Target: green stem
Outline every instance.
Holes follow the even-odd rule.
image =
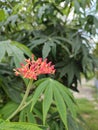
[[[22,110],[32,102],[32,99],[30,100],[22,106],[20,110]]]
[[[7,118],[7,120],[9,120],[13,118],[19,111],[20,113],[21,108],[23,107],[28,96],[31,88],[32,86],[32,80],[30,80],[28,85],[24,96],[20,104],[16,110],[16,111],[13,112],[12,115]]]

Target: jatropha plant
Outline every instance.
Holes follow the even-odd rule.
[[[14,69],[15,74],[16,76],[20,75],[21,76],[24,78],[30,79],[30,80],[27,87],[25,94],[22,101],[21,102],[19,106],[13,114],[12,112],[12,115],[6,120],[9,120],[13,118],[16,114],[22,110],[22,108],[24,108],[25,103],[30,91],[32,86],[33,80],[37,80],[37,77],[42,74],[53,74],[55,73],[54,64],[53,66],[51,62],[49,62],[48,64],[47,59],[42,60],[42,58],[38,58],[37,60],[34,59],[34,55],[32,55],[32,59],[28,58],[30,59],[25,59],[26,64],[21,63],[20,65],[22,66],[19,68]]]
[[[17,108],[7,119],[7,122],[15,117],[17,117],[18,114],[20,119],[21,112],[28,108],[29,107],[28,111],[31,116],[34,112],[33,110],[36,109],[36,105],[39,104],[39,99],[40,99],[40,103],[42,104],[37,106],[42,109],[40,110],[42,111],[38,110],[37,111],[41,112],[42,116],[40,118],[39,114],[36,113],[36,116],[34,116],[34,120],[35,118],[37,125],[42,124],[50,129],[52,129],[52,127],[58,127],[58,129],[60,129],[62,123],[62,130],[63,128],[67,130],[68,130],[68,116],[67,112],[70,112],[72,116],[72,118],[74,118],[76,117],[76,113],[75,108],[76,103],[73,96],[69,90],[62,84],[56,80],[49,78],[38,78],[39,75],[46,74],[54,74],[56,70],[54,65],[52,65],[52,62],[48,62],[48,60],[46,59],[38,58],[36,61],[33,54],[31,59],[25,59],[24,63],[19,64],[22,66],[19,68],[15,68],[14,71],[16,76],[20,76],[26,79],[28,79],[28,82],[26,90],[22,100]],[[54,117],[55,115],[56,112],[58,116],[56,117]],[[41,123],[39,123],[38,119],[42,120],[41,121]],[[52,126],[55,124],[52,122],[55,122],[56,126]],[[32,89],[34,90],[32,93]],[[41,96],[42,97],[44,98],[41,99]],[[51,119],[53,120],[51,123]],[[57,118],[57,120],[54,119]],[[34,89],[33,87],[34,85]],[[54,111],[51,111],[52,110]]]

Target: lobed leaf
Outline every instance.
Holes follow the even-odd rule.
[[[67,110],[69,110],[74,118],[75,118],[75,113],[76,115],[74,108],[75,110],[74,104],[75,106],[75,102],[73,97],[69,90],[67,88],[66,89],[64,85],[55,80],[53,80],[49,78],[45,78],[45,80],[40,80],[34,83],[38,86],[37,87],[34,94],[32,98],[32,102],[31,109],[32,110],[35,104],[38,100],[41,94],[43,95],[43,100],[42,98],[43,106],[42,104],[43,116],[43,124],[45,124],[47,117],[48,112],[50,107],[53,103],[53,101],[56,105],[56,107],[61,118],[61,119],[63,122],[66,128],[67,129],[68,129],[67,126]]]
[[[0,41],[0,45],[1,51],[0,52],[1,56],[0,54],[0,59],[1,61],[7,51],[8,56],[12,56],[15,64],[17,68],[18,67],[19,67],[21,62],[23,62],[25,58],[24,55],[25,54],[29,56],[30,57],[32,53],[31,52],[28,48],[20,43],[9,40],[5,41]]]

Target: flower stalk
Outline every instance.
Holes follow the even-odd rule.
[[[28,85],[24,96],[20,104],[16,110],[16,111],[13,112],[12,115],[9,116],[7,120],[9,120],[13,118],[17,113],[18,115],[18,111],[19,113],[23,107],[24,108],[26,101],[27,98],[32,87],[32,84],[33,80],[30,80]]]

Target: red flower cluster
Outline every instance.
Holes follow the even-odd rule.
[[[24,77],[25,78],[32,79],[36,80],[39,75],[42,74],[54,74],[55,72],[54,65],[51,65],[51,62],[47,63],[47,59],[43,60],[41,59],[43,58],[38,58],[35,62],[34,57],[34,55],[32,55],[32,60],[28,59],[25,59],[26,64],[24,65],[25,64],[21,64],[21,68],[18,68],[14,69],[15,73],[16,76],[20,75]]]

